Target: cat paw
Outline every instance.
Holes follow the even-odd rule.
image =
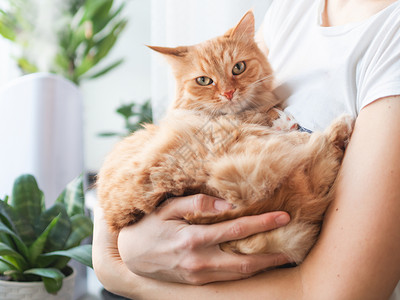
[[[334,143],[339,148],[344,150],[349,142],[354,126],[355,122],[355,118],[349,115],[343,115],[338,118],[331,124],[327,130],[329,137],[330,141]]]
[[[279,109],[275,108],[273,108],[277,115],[276,119],[272,121],[272,124],[271,128],[278,131],[288,131],[297,130],[298,128],[298,124],[294,117],[287,113]]]

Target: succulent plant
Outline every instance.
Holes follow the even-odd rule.
[[[63,278],[71,273],[71,268],[66,265],[71,258],[91,267],[91,245],[81,245],[81,242],[92,234],[93,226],[91,219],[85,215],[84,203],[83,182],[82,176],[80,176],[67,185],[65,189],[58,198],[53,206],[46,210],[43,193],[39,188],[35,179],[32,175],[22,175],[15,180],[11,196],[0,201],[0,275],[5,276],[7,280],[20,281],[43,281],[46,289],[49,293],[56,293],[62,286]]]

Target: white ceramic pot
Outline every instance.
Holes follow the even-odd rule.
[[[43,73],[36,73],[20,77],[0,88],[0,139],[1,143],[0,152],[0,197],[11,192],[14,179],[25,172],[35,175],[40,188],[44,191],[46,199],[46,205],[50,206],[68,183],[83,171],[83,147],[82,96],[80,91],[76,85],[62,77],[53,74]]]
[[[74,295],[75,275],[75,271],[72,274],[66,277],[63,281],[62,287],[59,292],[55,295],[47,293],[44,286],[43,282],[20,282],[8,281],[0,280],[0,299],[3,300],[73,300]]]

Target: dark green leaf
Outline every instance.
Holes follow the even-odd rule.
[[[58,198],[56,202],[59,202],[64,204],[66,208],[67,213],[70,217],[76,214],[84,214],[84,204],[85,198],[84,200],[83,180],[83,176],[82,174],[76,178],[68,184],[66,188],[63,192]]]
[[[61,214],[60,214],[55,218],[54,218],[43,232],[34,242],[29,248],[29,253],[30,255],[28,259],[32,266],[33,265],[34,265],[38,256],[42,253],[45,247],[49,233],[56,225],[60,218]]]
[[[12,256],[22,260],[24,260],[24,258],[23,256],[8,245],[4,243],[0,242],[0,256]]]
[[[22,175],[15,180],[13,188],[11,201],[11,205],[14,209],[16,213],[20,218],[24,218],[28,220],[29,224],[33,226],[37,221],[41,213],[42,207],[42,199],[43,195],[39,188],[35,179],[32,175]]]
[[[93,224],[90,218],[84,215],[76,215],[72,217],[71,218],[72,230],[70,235],[66,243],[65,248],[68,249],[79,245],[83,239],[84,239],[92,235],[93,231]]]
[[[115,132],[102,132],[104,133],[99,133],[98,136],[101,137],[110,137],[119,136],[122,134]]]
[[[83,16],[81,20],[81,24],[82,23],[87,20],[92,20],[94,16],[102,6],[107,5],[110,1],[112,5],[112,0],[87,0],[85,3],[84,15]]]
[[[59,217],[58,222],[50,232],[45,245],[45,251],[52,251],[60,249],[63,249],[66,242],[71,232],[71,225],[65,206],[61,203],[56,202],[52,207],[47,210],[41,215],[38,223],[36,227],[36,231],[37,235],[41,234],[46,228],[53,220],[54,218]]]
[[[6,226],[2,223],[0,223],[0,233],[3,233],[9,235],[15,243],[18,250],[21,255],[27,258],[29,256],[28,249],[24,243],[21,239],[20,236],[11,230]]]
[[[134,113],[133,108],[134,108],[136,104],[135,103],[131,103],[129,104],[123,104],[117,108],[116,112],[121,115],[126,119],[127,119],[134,115]]]
[[[11,206],[8,205],[5,201],[1,200],[0,201],[0,221],[5,224],[8,228],[14,231],[16,231],[16,228],[12,220],[11,215],[13,214],[13,210]]]
[[[110,14],[110,11],[113,4],[113,0],[107,0],[109,1],[104,1],[102,5],[97,9],[96,13],[92,16],[91,20],[93,20],[93,22],[102,24],[102,23],[106,22],[107,18]],[[96,33],[99,32],[99,31],[96,25]]]
[[[46,291],[51,294],[57,294],[58,291],[62,288],[63,280],[58,280],[50,278],[42,277],[42,280],[44,284]]]
[[[53,293],[53,294],[60,290],[62,286],[62,282],[64,278],[65,277],[63,273],[57,269],[53,268],[32,268],[34,269],[30,269],[23,272],[25,274],[31,274],[41,276],[44,283],[46,289],[49,293]]]
[[[61,270],[62,269],[67,265],[71,258],[67,257],[57,256],[59,257],[55,256],[50,258],[55,260],[52,262],[51,266],[53,267]],[[42,259],[47,258],[45,259],[49,259],[49,257],[43,257]]]
[[[94,19],[94,32],[97,33],[104,29],[107,25],[108,24],[120,14],[124,8],[126,3],[124,2],[113,12],[112,13],[105,16],[100,19]]]
[[[83,264],[92,268],[92,246],[90,245],[81,245],[83,246],[78,246],[67,250],[50,252],[48,253],[42,254],[41,257],[62,256],[64,256],[72,258]]]
[[[148,100],[143,104],[141,106],[139,117],[140,115],[139,123],[153,123],[152,109],[151,102],[152,101]]]

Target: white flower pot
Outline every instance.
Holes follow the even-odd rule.
[[[43,282],[19,282],[0,280],[0,299],[3,300],[73,300],[74,293],[75,277],[75,272],[68,276],[63,280],[63,284],[61,289],[56,295],[50,294],[45,289]]]
[[[83,171],[83,150],[82,99],[81,92],[75,84],[59,76],[46,73],[36,73],[21,77],[0,88],[0,164],[1,168],[0,177],[0,197],[11,192],[14,179],[23,173],[29,173],[34,175],[45,194],[47,206],[51,205],[66,185]]]

